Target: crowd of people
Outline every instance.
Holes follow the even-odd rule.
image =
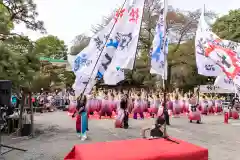
[[[53,111],[60,107],[67,108],[69,115],[76,116],[77,120],[76,128],[79,136],[86,140],[86,133],[82,134],[82,118],[83,112],[88,117],[95,115],[100,119],[104,117],[115,118],[115,128],[123,128],[127,129],[129,127],[128,120],[130,116],[134,119],[143,119],[147,117],[156,118],[156,123],[161,122],[170,125],[169,118],[171,116],[177,117],[183,114],[187,114],[190,120],[190,122],[195,119],[199,124],[201,120],[201,115],[216,114],[222,114],[224,107],[224,103],[227,101],[226,96],[214,95],[209,95],[189,92],[184,94],[177,91],[171,93],[167,93],[164,100],[164,93],[161,91],[151,91],[143,90],[139,91],[133,90],[116,90],[94,89],[89,95],[76,97],[73,90],[57,92],[44,92],[33,94],[31,98],[31,101],[34,107],[38,107],[49,111]],[[238,99],[234,99],[230,104],[232,110],[239,110]],[[18,96],[12,95],[12,104],[17,107],[19,104]],[[236,118],[240,116],[234,114],[230,116]],[[29,103],[29,97],[26,97],[26,103]],[[88,130],[88,124],[85,125],[86,131]]]
[[[84,109],[81,109],[81,112],[86,112],[88,117],[94,114],[98,115],[100,120],[104,116],[112,118],[115,116],[115,127],[120,128],[128,128],[129,125],[128,122],[129,115],[133,115],[133,119],[144,119],[145,115],[149,114],[153,118],[157,118],[160,123],[159,117],[164,117],[164,118],[169,126],[169,115],[178,116],[181,114],[185,114],[190,115],[190,122],[192,114],[192,120],[196,114],[199,118],[202,114],[206,115],[211,114],[221,114],[223,111],[223,103],[227,99],[218,95],[212,96],[208,96],[204,94],[199,95],[192,93],[187,93],[183,94],[178,92],[167,93],[165,101],[163,92],[159,91],[153,92],[148,92],[144,90],[140,91],[130,91],[104,90],[100,89],[97,91],[95,90],[90,94],[86,96],[81,96],[77,98],[84,97],[84,104],[81,104],[81,108],[84,106]],[[73,95],[70,96],[69,114],[77,113],[79,109],[78,104],[78,99]],[[238,110],[239,106],[237,105],[232,105],[234,110]],[[197,121],[199,122],[202,120],[198,118]]]
[[[30,99],[29,95],[25,95],[24,105],[26,109],[29,105],[28,106],[30,100],[34,108],[35,107],[36,107],[42,110],[54,111],[56,108],[63,107],[69,104],[69,93],[67,92],[60,92],[54,91],[56,92],[49,92],[33,93]],[[13,94],[11,98],[11,103],[14,109],[15,108],[19,108],[19,106],[21,102],[22,96],[18,96],[17,94]]]

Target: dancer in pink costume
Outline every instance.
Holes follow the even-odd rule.
[[[200,101],[200,103],[201,113],[207,115],[208,113],[208,101],[205,97],[204,95]]]
[[[105,93],[104,98],[105,99],[102,99],[100,112],[99,113],[99,118],[100,120],[102,116],[107,116],[111,118],[112,114],[112,111],[109,104],[107,93]]]
[[[69,103],[68,111],[68,115],[73,115],[71,114],[75,113],[77,105],[77,100],[74,94],[74,93],[70,95],[69,94],[70,105]]]
[[[124,95],[121,97],[120,104],[120,105],[118,109],[118,113],[116,117],[115,126],[117,128],[122,128],[127,129],[129,127],[128,124],[128,102],[129,98],[128,100],[128,95]]]
[[[213,106],[214,112],[215,113],[217,114],[222,112],[223,111],[222,108],[222,101],[218,98],[216,98],[214,102],[214,108]]]
[[[130,94],[128,101],[128,113],[131,113],[134,107],[134,94],[130,93],[129,96]]]
[[[157,108],[159,108],[161,104],[160,105],[160,100],[159,95],[157,95],[153,94],[153,98],[151,104],[150,103],[151,107],[150,105],[150,110],[149,110],[152,117],[153,119],[157,114],[159,109]]]
[[[238,119],[239,119],[239,114],[237,110],[237,108],[238,108],[240,103],[238,98],[234,97],[236,98],[233,98],[232,103],[232,107],[230,107],[229,114],[229,118]]]
[[[209,97],[207,100],[208,102],[208,112],[209,114],[213,114],[214,112],[214,104],[213,99]]]
[[[133,114],[133,118],[136,119],[137,119],[137,115],[139,114],[142,120],[143,118],[144,120],[144,116],[143,111],[141,107],[141,97],[140,92],[139,95],[138,93],[134,102]]]
[[[112,92],[109,96],[109,103],[111,110],[115,112],[116,114],[117,110],[117,103],[115,101],[114,95]]]
[[[175,96],[175,100],[173,102],[173,115],[175,116],[179,116],[181,112],[182,108],[181,110],[181,106],[179,98],[177,94]]]
[[[231,108],[231,118],[235,119],[235,120],[239,119],[239,114],[237,110],[235,109],[237,108],[233,108],[232,110]]]
[[[186,114],[190,113],[189,112],[189,99],[187,94],[185,94],[183,98],[183,104],[184,102],[183,109]]]
[[[198,109],[197,99],[195,95],[191,95],[191,97],[189,101],[189,111],[188,118],[190,122],[194,121],[198,121],[196,122],[199,123],[201,122],[201,113]]]
[[[147,96],[145,92],[142,92],[141,101],[141,107],[143,111],[144,112],[148,112],[148,101]]]
[[[93,113],[92,103],[93,101],[92,102],[93,96],[92,95],[88,95],[87,98],[86,107],[85,108],[87,112],[88,118],[90,114]]]

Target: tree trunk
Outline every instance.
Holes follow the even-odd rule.
[[[22,121],[23,123],[22,118],[23,120],[23,115],[25,100],[25,96],[24,92],[20,94],[23,94],[20,96],[22,96],[20,108],[19,120],[18,129],[18,133],[17,131],[18,136],[22,136],[22,131],[23,125]]]

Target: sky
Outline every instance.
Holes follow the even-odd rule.
[[[91,35],[91,26],[97,24],[101,23],[103,16],[110,14],[112,10],[121,5],[125,0],[67,0],[34,0],[37,5],[37,10],[39,14],[38,19],[44,21],[45,28],[47,29],[47,34],[56,35],[59,39],[64,40],[66,44],[70,47],[71,43],[75,36],[82,34]],[[206,9],[214,11],[220,15],[228,13],[229,10],[234,9],[240,8],[240,0],[169,0],[169,5],[171,5],[175,8],[186,10],[195,10],[201,8],[205,4]],[[15,32],[24,34],[28,36],[33,40],[35,40],[43,36],[47,36],[33,31],[27,30],[23,24],[15,25]]]

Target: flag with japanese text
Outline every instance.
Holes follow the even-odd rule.
[[[124,70],[119,68],[115,68],[117,69],[115,71],[109,70],[106,71],[103,78],[104,78],[104,83],[110,85],[115,85],[124,80],[125,78],[124,74]]]
[[[201,34],[203,31],[207,31],[211,30],[211,28],[207,23],[205,20],[204,14],[204,10],[203,10],[200,17],[198,27],[196,32],[195,43],[195,49],[196,63],[198,71],[198,74],[206,76],[214,76],[214,77],[218,76],[222,72],[219,66],[212,60],[205,56],[204,49],[203,49],[201,40],[202,40]]]
[[[197,37],[199,37],[199,39],[198,43],[201,47],[203,51],[203,55],[208,58],[212,60],[213,62],[219,66],[220,70],[218,75],[222,74],[220,73],[223,72],[224,72],[228,78],[235,80],[236,75],[239,73],[240,69],[240,65],[238,55],[233,49],[229,48],[225,48],[224,43],[223,45],[223,40],[221,39],[216,35],[208,29],[203,29],[206,28],[206,23],[198,23],[200,24],[200,28],[204,28],[201,30],[199,29],[197,32]],[[199,21],[202,22],[202,20]]]
[[[235,86],[232,79],[229,79],[223,72],[222,74],[218,76],[215,80],[214,85],[217,86],[218,86],[223,89],[226,89],[230,90],[234,92],[235,88]]]
[[[164,8],[165,8],[164,4],[164,0],[162,0],[161,3],[160,13],[158,22],[157,23],[155,31],[156,31],[153,41],[152,45],[151,62],[151,66],[150,73],[155,74],[161,75],[163,79],[167,79],[167,66],[168,68],[167,60],[165,60],[168,52],[168,42],[167,40],[164,45],[164,38],[167,34],[164,25],[165,27],[165,23],[166,15],[164,15]],[[163,53],[164,52],[166,53]]]
[[[101,75],[104,76],[104,73],[107,69],[112,60],[112,58],[121,41],[121,33],[117,31],[119,30],[123,27],[125,22],[126,22],[126,17],[128,17],[128,14],[118,10],[115,17],[111,20],[109,24],[106,26],[100,31],[92,37],[87,47],[82,50],[76,57],[74,61],[73,68],[73,72],[75,73],[76,77],[74,88],[80,91],[77,92],[80,93],[84,91],[87,84],[86,79],[90,82],[95,79],[97,75]],[[123,7],[124,8],[129,8],[130,4],[130,0],[125,0]],[[85,86],[83,89],[81,87]],[[114,71],[118,72],[117,70]]]
[[[122,8],[119,12],[123,14],[123,16],[119,17],[119,21],[124,21],[123,25],[119,28],[115,30],[117,31],[112,33],[113,37],[112,41],[113,40],[118,42],[118,46],[110,64],[109,67],[112,71],[116,70],[116,66],[122,69],[133,69],[137,48],[142,19],[144,4],[145,0],[129,0],[129,6]]]
[[[75,91],[75,95],[78,96],[79,96],[83,93],[85,95],[89,94],[96,83],[96,80],[94,79],[90,79],[89,81],[89,77],[85,75],[79,76],[81,75],[77,75],[77,76],[74,83],[72,87]]]

